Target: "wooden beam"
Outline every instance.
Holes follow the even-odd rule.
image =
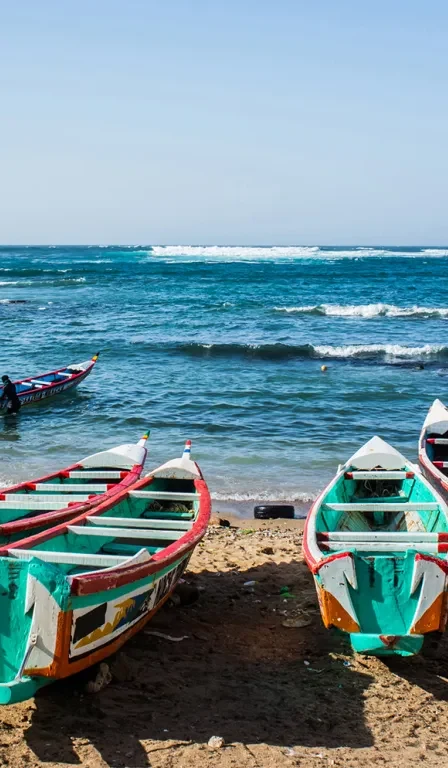
[[[153,529],[180,530],[190,530],[194,521],[154,519],[149,520],[144,518],[134,518],[108,517],[104,516],[90,516],[86,518],[89,523],[96,526],[105,526],[141,528]]]
[[[336,511],[359,512],[395,512],[418,511],[435,511],[439,509],[439,504],[436,502],[426,502],[380,503],[371,503],[359,501],[355,503],[338,503],[324,502],[327,508]]]
[[[180,538],[184,535],[184,531],[162,530],[141,529],[131,528],[120,528],[92,526],[87,525],[81,526],[73,525],[69,525],[68,530],[72,533],[79,535],[99,536],[109,538],[120,538],[141,539],[152,540],[156,539],[167,540],[176,540]]]
[[[19,559],[29,560],[33,558],[37,558],[47,562],[58,564],[67,564],[75,566],[96,566],[100,568],[105,567],[112,567],[126,562],[129,558],[122,556],[114,556],[84,553],[64,552],[53,552],[53,551],[33,549],[29,550],[12,548],[8,550],[8,554]]]
[[[136,498],[155,500],[160,500],[158,499],[173,501],[192,501],[200,499],[200,494],[194,493],[179,493],[168,491],[143,491],[137,490],[135,491],[129,491],[129,495]]]
[[[36,483],[36,491],[42,492],[71,493],[85,492],[94,493],[106,493],[108,489],[108,484],[75,484],[77,483],[69,484]]]
[[[128,473],[118,470],[73,470],[69,472],[69,477],[73,479],[94,479],[109,480],[122,479],[122,475]]]

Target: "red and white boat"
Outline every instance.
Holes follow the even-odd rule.
[[[102,502],[113,498],[138,480],[142,473],[147,453],[146,445],[149,434],[145,434],[136,444],[125,444],[93,454],[66,468],[32,481],[27,481],[5,488],[0,488],[0,542],[10,542],[29,534],[57,525],[92,509]]]
[[[91,359],[43,374],[14,381],[18,398],[22,406],[38,402],[76,387],[90,374],[98,359],[100,353],[96,353]],[[5,400],[0,405],[0,410],[6,409],[7,404]],[[3,386],[0,386],[0,395],[3,391]]]
[[[419,443],[419,463],[425,476],[448,502],[448,408],[437,398],[429,410],[421,431]]]

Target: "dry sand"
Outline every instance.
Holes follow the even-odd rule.
[[[421,761],[423,766],[448,766],[447,728],[448,710],[448,662],[417,658],[387,662],[368,657],[353,657],[344,639],[322,627],[311,578],[300,554],[303,521],[258,522],[245,520],[238,529],[213,526],[192,560],[186,581],[200,588],[200,599],[191,606],[166,606],[146,629],[127,644],[112,666],[114,681],[98,694],[85,694],[85,679],[78,678],[44,689],[35,700],[0,710],[0,765],[35,767],[89,766],[93,768],[202,768],[256,768],[396,766],[402,768]],[[212,735],[224,738],[224,746],[213,751],[206,745]],[[155,630],[177,637],[189,636],[178,643],[148,634]],[[298,618],[304,627],[282,626],[290,618]],[[284,598],[279,591],[286,585],[294,597]]]

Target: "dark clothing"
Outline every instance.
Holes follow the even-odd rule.
[[[4,386],[3,393],[0,399],[0,401],[7,400],[7,412],[11,414],[12,413],[17,413],[21,406],[20,401],[17,395],[16,391],[16,387],[14,383],[8,380]]]

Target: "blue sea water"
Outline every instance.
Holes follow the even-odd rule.
[[[171,246],[5,247],[0,248],[0,314],[2,334],[1,371],[16,379],[84,360],[101,350],[100,360],[91,376],[75,392],[23,410],[17,419],[2,419],[0,426],[1,450],[0,482],[6,483],[62,467],[88,453],[135,439],[151,427],[149,469],[181,452],[184,440],[190,437],[219,509],[245,500],[246,508],[256,500],[283,500],[297,503],[299,512],[329,480],[338,465],[374,434],[379,434],[415,460],[419,428],[434,397],[448,400],[448,247],[227,247]]]

